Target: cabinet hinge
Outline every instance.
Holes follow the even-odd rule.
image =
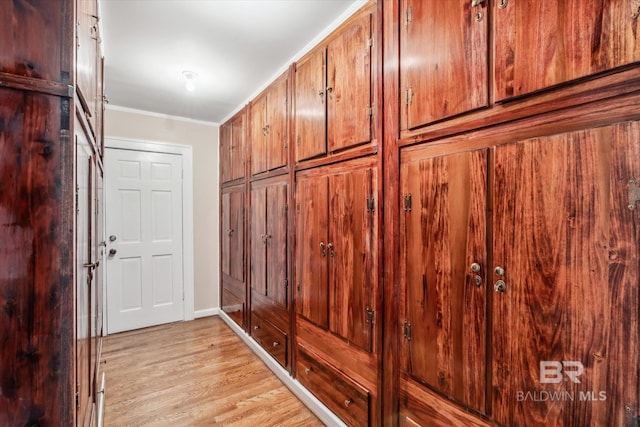
[[[411,105],[413,96],[413,91],[411,87],[408,87],[406,90],[406,104],[407,106]]]
[[[288,289],[288,279],[284,279],[284,287],[286,293]]]
[[[300,211],[300,203],[296,203],[296,213],[299,213]]]
[[[407,212],[411,212],[412,208],[412,197],[411,193],[409,193],[404,195],[404,211]]]
[[[405,14],[405,25],[408,26],[412,21],[412,6],[409,6]]]
[[[284,145],[284,149],[287,150],[288,148],[288,142],[285,142]]]
[[[76,186],[75,198],[76,214],[77,216],[80,212],[79,201],[79,186]]]
[[[75,396],[76,408],[79,408],[80,406],[79,397],[79,393],[80,392],[76,391]]]
[[[370,119],[371,118],[373,117],[373,109],[370,105],[368,108],[367,106],[367,113]]]
[[[284,214],[286,215],[288,212],[288,204],[284,204]]]
[[[631,178],[629,181],[628,196],[628,209],[634,210],[638,201],[640,201],[640,187],[638,187],[637,182],[635,178]]]
[[[404,330],[404,337],[408,340],[410,341],[411,340],[412,330],[411,324],[407,321],[405,319],[403,328]]]
[[[374,43],[374,41],[373,37],[367,40],[367,47],[369,48],[373,47]]]
[[[373,324],[374,322],[374,312],[371,308],[367,306],[366,311],[366,322],[370,324]]]
[[[367,212],[369,213],[373,213],[375,208],[375,199],[372,195],[372,197],[369,197],[366,199],[367,203]]]

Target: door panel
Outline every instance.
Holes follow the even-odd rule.
[[[401,113],[401,129],[410,129],[486,106],[488,105],[488,20],[485,2],[473,9],[469,0],[403,0],[401,14],[406,19],[406,25],[401,25],[400,34],[400,88],[403,94]],[[482,20],[477,20],[478,13],[482,14]]]
[[[232,130],[232,126],[230,123],[226,123],[220,126],[220,132],[219,136],[220,142],[220,157],[221,179],[222,183],[227,182],[231,180],[231,158]]]
[[[401,182],[403,194],[411,197],[411,209],[404,212],[401,225],[402,294],[404,303],[400,315],[411,325],[411,340],[404,340],[403,369],[414,378],[480,412],[485,412],[485,384],[486,278],[486,233],[486,181],[487,161],[485,149],[404,163],[401,168]],[[471,271],[472,263],[478,263],[479,272]],[[475,284],[475,275],[481,279],[480,287]]]
[[[329,208],[331,214],[329,230],[329,241],[332,246],[328,248],[329,270],[329,284],[331,300],[330,321],[330,330],[355,345],[370,352],[372,324],[367,321],[367,308],[371,307],[371,301],[373,285],[372,264],[373,213],[368,212],[367,199],[372,196],[373,180],[373,170],[368,168],[356,170],[344,174],[330,175],[329,180],[330,197]]]
[[[267,169],[272,170],[286,165],[288,157],[287,107],[288,105],[288,79],[282,78],[274,83],[268,95],[267,114],[268,121],[267,138]]]
[[[243,113],[233,119],[232,124],[230,154],[231,164],[230,177],[229,175],[230,181],[245,177],[245,114]]]
[[[634,122],[512,143],[495,148],[494,247],[495,264],[503,267],[506,291],[493,296],[493,323],[496,331],[493,335],[493,417],[506,425],[625,425],[638,411],[638,306],[640,239],[637,208],[630,211],[628,195],[629,179],[640,176],[640,124]],[[576,398],[537,402],[532,399],[516,400],[517,393],[546,391]],[[541,362],[561,363],[567,361],[574,364],[551,375],[551,382],[539,370]],[[569,375],[577,375],[577,382]]]
[[[634,62],[640,61],[640,43],[637,33],[638,20],[632,18],[638,7],[637,1],[601,0],[586,4],[581,0],[566,0],[561,2],[529,2],[517,1],[509,2],[505,8],[494,7],[495,25],[495,77],[496,97],[498,101],[528,93]]]
[[[267,93],[252,102],[250,109],[250,126],[251,166],[251,174],[253,175],[267,170],[268,155],[267,146],[267,129],[266,131],[267,121],[266,113],[267,105]]]
[[[230,246],[231,238],[230,240],[231,233],[229,232],[231,229],[231,193],[223,193],[221,197],[222,224],[221,229],[221,250],[222,268],[223,276],[230,276],[231,272],[231,257]]]
[[[327,50],[327,83],[328,87],[327,92],[327,130],[329,152],[350,146],[369,141],[371,137],[371,118],[369,109],[371,105],[371,48],[369,42],[371,38],[371,15],[365,15],[355,22],[336,39],[329,44]]]
[[[307,319],[324,328],[328,327],[328,302],[327,266],[326,259],[327,255],[328,199],[328,177],[306,177],[298,179],[296,191],[296,209],[297,219],[296,248],[297,256],[296,275],[297,297],[296,309],[298,313]]]
[[[295,82],[295,160],[299,161],[325,154],[327,149],[326,141],[325,66],[326,50],[319,50],[305,61],[296,65]]]
[[[116,251],[107,259],[108,279],[107,291],[108,305],[108,329],[111,333],[171,322],[183,319],[182,208],[182,158],[178,155],[115,149],[110,149],[106,161],[106,173],[110,178],[107,184],[107,203],[112,214],[107,217],[107,233],[117,238],[109,244],[109,250]]]
[[[256,292],[262,295],[267,295],[267,279],[266,272],[269,265],[267,261],[267,238],[266,240],[267,232],[266,226],[267,216],[267,189],[263,187],[261,188],[253,188],[251,191],[251,229],[250,252],[251,256],[250,269],[250,286]]]
[[[236,191],[230,194],[230,225],[227,231],[229,238],[229,276],[238,281],[244,282],[244,270],[245,264],[244,260],[245,256],[244,243],[244,192]]]
[[[267,252],[266,256],[267,274],[267,284],[266,295],[276,302],[284,307],[288,306],[287,297],[287,212],[285,207],[287,204],[287,183],[273,185],[266,188],[267,208],[266,221],[267,219],[267,238],[266,242]]]

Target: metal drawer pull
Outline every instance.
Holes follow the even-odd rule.
[[[312,368],[311,367],[308,367],[305,369],[305,373],[308,374],[312,371]]]
[[[256,330],[260,329],[260,326],[259,325],[255,325],[254,328],[254,330]]]
[[[281,344],[279,342],[275,341],[273,343],[273,347],[277,347]]]
[[[348,399],[344,401],[344,403],[345,407],[349,407],[352,402],[352,400],[350,399]]]

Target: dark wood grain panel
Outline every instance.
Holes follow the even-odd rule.
[[[58,97],[0,88],[0,131],[0,242],[0,340],[2,347],[0,366],[0,425],[72,425],[75,417],[75,403],[72,397],[75,386],[74,357],[74,277],[73,197],[75,190],[72,162],[74,150],[67,129],[61,129],[61,123],[69,123],[68,116],[63,116],[65,101]],[[19,13],[39,15],[48,11],[55,15],[55,7],[46,2],[41,10],[23,10]],[[14,4],[7,8],[3,7],[1,14],[11,10]],[[52,15],[53,22],[60,18]],[[12,31],[3,27],[0,31]],[[11,46],[3,45],[2,50]]]
[[[296,185],[296,292],[296,312],[318,325],[328,329],[329,303],[329,296],[327,259],[328,200],[328,177],[307,177],[299,178]]]
[[[325,100],[326,78],[325,73],[326,49],[320,49],[305,61],[296,63],[295,80],[294,128],[295,156],[296,162],[326,154],[327,149],[326,138],[326,105]]]
[[[269,266],[267,259],[267,188],[263,187],[255,188],[251,188],[250,223],[250,260],[249,264],[250,276],[250,286],[254,292],[263,295],[267,295],[267,270]]]
[[[252,311],[251,316],[251,336],[275,359],[284,367],[288,367],[288,347],[289,343],[288,336],[282,331],[259,316]]]
[[[367,202],[373,195],[374,169],[360,168],[348,173],[329,175],[329,211],[331,215],[329,223],[329,246],[327,250],[329,266],[329,283],[330,305],[329,329],[352,344],[370,352],[372,344],[372,323],[367,320],[367,309],[373,310],[372,297],[375,286],[373,272],[373,233],[375,221],[375,212],[369,212]]]
[[[635,122],[522,141],[495,148],[495,167],[496,196],[493,202],[495,216],[493,249],[495,264],[505,267],[506,292],[493,296],[493,325],[510,325],[493,334],[493,415],[497,421],[507,424],[547,425],[624,425],[638,409],[638,373],[634,366],[638,367],[638,264],[637,213],[627,208],[629,179],[640,174],[639,146],[640,126]],[[578,362],[584,369],[576,382],[566,375],[557,383],[541,383],[539,369],[541,361]],[[566,398],[543,401],[532,399],[516,400],[517,392],[557,392]],[[588,399],[592,391],[596,400]],[[564,368],[570,372],[579,368]],[[527,183],[518,186],[514,182]]]
[[[444,2],[437,0],[403,0],[400,18],[404,21],[400,28],[400,59],[401,121],[401,129],[411,129],[425,124],[480,108],[488,105],[488,20],[486,7],[483,2],[476,8],[471,8],[471,2],[467,0]]]
[[[267,123],[268,128],[266,129],[267,137],[267,169],[271,170],[286,166],[288,161],[289,146],[288,121],[289,85],[288,72],[273,82],[268,95],[268,102],[266,107]]]
[[[268,93],[264,93],[251,102],[249,109],[249,141],[249,145],[251,152],[251,174],[253,175],[267,170],[268,155],[267,148],[267,135],[266,131],[267,121],[267,107]]]
[[[401,270],[402,274],[401,297],[402,303],[400,317],[411,326],[411,335],[403,340],[403,370],[420,381],[481,413],[485,412],[486,298],[487,287],[486,244],[486,149],[403,163],[401,169],[401,187],[408,204],[401,217]],[[479,266],[478,273],[471,270],[473,262]],[[480,282],[479,286],[475,283],[476,275]]]
[[[330,152],[354,145],[367,142],[371,139],[371,117],[370,113],[371,101],[371,15],[365,14],[352,23],[339,34],[341,35],[327,45],[327,144]]]
[[[219,142],[220,150],[219,148],[220,162],[220,181],[223,183],[230,181],[231,171],[231,153],[230,148],[232,144],[232,125],[229,121],[220,126],[219,133]]]
[[[245,225],[244,214],[244,207],[245,197],[244,186],[238,186],[225,189],[222,194],[221,199],[222,218],[221,243],[222,270],[223,276],[240,282],[244,282],[245,272],[244,274],[245,260],[244,229]]]
[[[580,0],[569,0],[560,2],[509,2],[505,8],[498,8],[499,2],[494,2],[495,77],[495,99],[498,101],[529,93],[617,67],[640,61],[640,44],[638,34],[637,1],[600,0],[586,4]]]
[[[230,150],[231,166],[229,177],[230,180],[239,179],[245,177],[246,173],[245,168],[246,161],[245,157],[246,131],[246,111],[243,110],[231,119],[232,130]]]
[[[265,244],[267,248],[266,259],[267,270],[266,281],[267,285],[266,294],[278,304],[284,307],[288,306],[287,290],[288,284],[287,263],[287,231],[288,209],[287,182],[281,182],[266,188],[267,202],[267,211],[266,242]]]
[[[277,303],[273,299],[256,292],[252,292],[251,297],[251,311],[255,313],[263,319],[272,324],[280,330],[287,334],[290,334],[291,327],[290,326],[290,314],[288,309]]]
[[[245,324],[244,319],[245,304],[246,298],[244,295],[244,291],[236,289],[233,285],[228,284],[223,281],[222,285],[221,300],[221,309],[226,313],[239,325],[244,328]]]
[[[72,16],[73,12],[65,2],[45,0],[19,1],[11,1],[5,0],[0,8],[0,20],[3,24],[0,29],[0,72],[59,82],[68,84],[72,82],[70,64],[63,57],[66,53],[62,41],[71,44],[73,39],[72,29],[65,22],[65,18]]]

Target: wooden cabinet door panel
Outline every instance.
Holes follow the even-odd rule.
[[[251,154],[250,158],[251,166],[251,174],[253,175],[267,170],[267,132],[266,128],[267,124],[266,110],[267,106],[267,95],[264,94],[252,102],[250,109],[250,140]]]
[[[325,69],[326,50],[319,50],[304,62],[296,64],[295,83],[295,160],[299,161],[325,154],[327,149],[326,140]]]
[[[230,193],[223,193],[221,197],[222,224],[221,229],[221,255],[222,271],[223,275],[229,276],[231,274],[230,259],[230,238],[231,234],[230,232],[231,218],[230,197]]]
[[[330,330],[355,345],[370,352],[371,342],[372,324],[367,321],[367,308],[371,307],[373,281],[372,248],[373,240],[374,213],[368,211],[367,201],[372,195],[374,172],[372,168],[354,170],[348,173],[331,175],[329,179],[330,200],[329,205],[330,218],[328,255],[329,265],[330,319]]]
[[[81,101],[87,114],[87,118],[95,133],[96,128],[95,125],[97,93],[98,35],[97,0],[83,0],[77,2],[77,64],[76,68],[77,76],[77,86]]]
[[[269,265],[267,261],[267,223],[267,190],[264,186],[260,188],[253,188],[251,191],[251,215],[250,226],[251,230],[250,239],[250,285],[253,290],[263,295],[267,295],[267,269]]]
[[[296,190],[296,214],[297,218],[296,247],[296,283],[297,289],[296,312],[312,322],[324,328],[328,328],[328,303],[329,293],[327,279],[327,238],[328,216],[327,208],[328,204],[328,177],[305,177],[298,180]]]
[[[244,281],[245,252],[244,247],[244,192],[231,192],[230,206],[231,210],[230,233],[230,276],[239,281]]]
[[[327,52],[327,126],[328,150],[332,151],[369,141],[371,137],[371,118],[370,114],[371,100],[371,15],[364,15],[356,21],[337,38],[328,45]]]
[[[222,183],[230,181],[231,173],[231,151],[232,140],[232,127],[230,123],[224,123],[220,128],[219,138],[220,140],[220,157],[221,179]]]
[[[233,180],[245,177],[245,114],[241,114],[232,121],[232,135],[230,149],[231,167],[229,179]]]
[[[638,414],[639,380],[638,306],[640,239],[638,209],[629,210],[629,179],[640,176],[640,124],[633,122],[540,138],[500,146],[495,149],[494,238],[493,249],[495,264],[504,268],[504,277],[493,276],[493,280],[504,279],[507,291],[493,294],[493,418],[506,425],[624,425]],[[548,379],[541,381],[540,365],[543,361],[561,363],[568,361],[575,364]],[[540,402],[530,398],[516,399],[517,393],[540,392],[558,393],[566,398]],[[590,401],[586,393],[595,393]],[[567,373],[576,375],[577,382]]]
[[[274,83],[269,93],[266,111],[267,121],[267,127],[266,131],[267,135],[266,156],[266,169],[271,170],[286,166],[288,157],[287,107],[288,103],[288,79],[282,78]]]
[[[402,369],[419,381],[479,412],[485,412],[486,284],[486,180],[487,162],[486,149],[403,163],[401,170],[401,184],[405,197],[411,197],[411,210],[406,209],[402,217],[401,253],[402,273],[401,293],[403,300],[401,317],[411,325],[411,339],[404,342]],[[470,266],[476,262],[480,270],[474,273]],[[479,286],[475,283],[476,275],[481,282]]]
[[[410,129],[486,106],[488,105],[488,21],[485,5],[472,9],[470,0],[403,0],[401,14],[404,20],[400,30],[400,88],[402,92],[401,129]],[[482,14],[482,20],[477,19],[478,13]]]
[[[558,2],[516,1],[508,2],[507,7],[501,9],[497,7],[499,2],[494,2],[495,42],[495,75],[496,101],[525,94],[620,66],[640,61],[640,43],[637,33],[638,20],[632,17],[638,6],[637,1],[605,0],[586,2],[579,0],[567,0]]]
[[[270,297],[273,301],[285,307],[288,305],[287,296],[287,215],[287,183],[282,183],[266,187],[267,203],[267,210],[266,243],[267,251],[266,255],[267,275],[267,282],[266,296]]]

